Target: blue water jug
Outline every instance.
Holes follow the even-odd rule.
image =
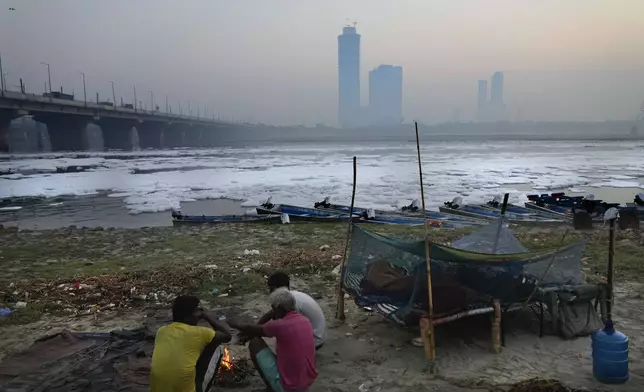
[[[628,360],[628,355],[629,351],[628,346],[628,337],[615,329],[611,320],[607,320],[604,329],[596,331],[592,336],[593,373],[596,379],[604,383],[624,383],[629,379]]]

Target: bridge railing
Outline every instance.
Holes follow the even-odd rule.
[[[182,120],[206,122],[222,122],[213,118],[182,115],[174,113],[168,113],[157,110],[146,110],[138,108],[130,108],[122,106],[109,105],[87,101],[70,100],[51,97],[41,95],[4,90],[0,92],[0,97],[9,100],[15,100],[36,103],[43,103],[74,107],[80,107],[103,111],[107,111],[111,110],[120,113],[137,114],[158,117],[165,117]]]

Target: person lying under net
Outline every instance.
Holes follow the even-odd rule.
[[[242,323],[234,319],[229,320],[229,325],[233,328],[252,338],[249,344],[250,357],[254,365],[268,389],[274,392],[304,392],[311,386],[317,377],[317,370],[315,358],[315,346],[312,327],[308,319],[295,310],[296,301],[292,294],[285,288],[280,288],[270,293],[270,301],[273,311],[274,319],[262,325]],[[261,337],[275,337],[277,345],[276,356]]]
[[[156,335],[152,360],[150,379],[150,392],[201,392],[204,378],[211,358],[218,346],[231,340],[231,336],[226,326],[211,317],[199,307],[199,298],[192,296],[179,296],[174,301],[172,310],[173,322],[169,325],[160,327]],[[198,322],[203,319],[213,328],[197,326]]]

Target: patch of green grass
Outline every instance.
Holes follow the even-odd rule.
[[[234,275],[228,273],[214,276],[213,279],[205,279],[201,282],[196,294],[203,298],[214,297],[224,294],[234,296],[257,292],[261,292],[266,291],[266,280],[263,275],[252,270],[245,273],[241,272]],[[213,289],[215,292],[213,295]]]
[[[187,269],[206,264],[217,264],[220,268],[217,273],[195,279],[195,285],[200,287],[202,280],[209,284],[229,284],[234,280],[239,286],[238,291],[242,293],[263,290],[264,276],[279,268],[291,274],[319,274],[323,279],[338,263],[330,258],[335,254],[343,254],[347,230],[347,223],[299,223],[290,225],[225,225],[214,227],[128,229],[99,231],[66,229],[35,232],[13,232],[0,230],[0,268],[4,269],[0,277],[0,286],[17,280],[48,279],[132,273],[148,273],[168,269],[180,274]],[[644,280],[644,247],[639,233],[619,232],[615,259],[616,277],[626,280]],[[582,267],[589,268],[591,274],[605,274],[607,257],[607,235],[605,231],[579,232],[569,230],[563,245],[588,239]],[[536,230],[524,227],[512,228],[522,243],[530,249],[558,248],[564,231],[559,228],[549,230]],[[408,240],[421,240],[425,234],[425,228],[389,225],[363,225],[365,229],[388,236]],[[433,242],[444,244],[472,232],[475,228],[448,230],[429,228],[428,237]],[[270,266],[256,267],[245,275],[239,269],[256,261],[271,262]],[[244,249],[259,249],[261,255],[249,257],[243,256]],[[321,245],[329,245],[330,249],[325,252],[318,251]],[[209,294],[212,288],[204,286],[203,290]]]

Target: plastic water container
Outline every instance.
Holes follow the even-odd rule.
[[[621,332],[615,330],[612,321],[607,321],[604,329],[596,331],[592,336],[593,373],[596,379],[604,383],[611,383],[616,384],[625,382],[629,379],[628,360],[629,351],[628,346],[629,338]]]

